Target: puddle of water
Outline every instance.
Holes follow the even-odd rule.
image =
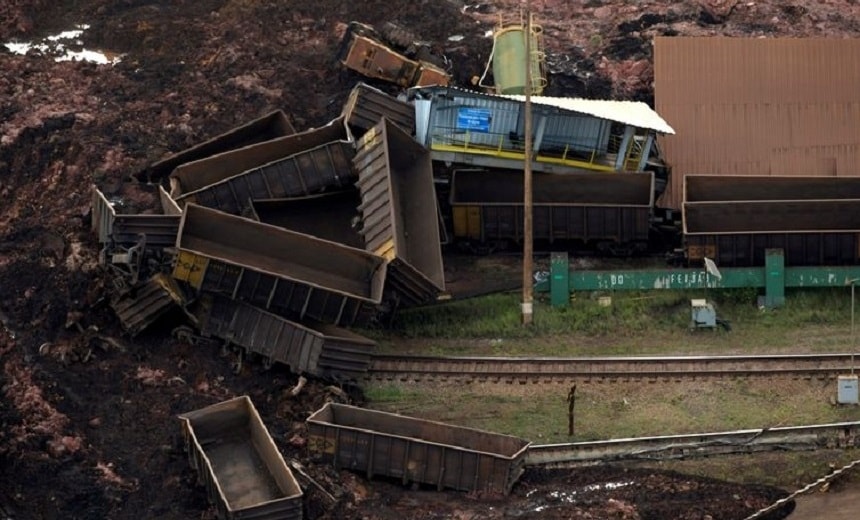
[[[597,491],[610,491],[633,485],[635,481],[621,481],[619,482],[606,482],[587,485],[577,490],[561,491],[553,491],[548,493],[543,497],[537,496],[537,490],[532,490],[526,495],[530,500],[531,504],[526,506],[522,509],[522,513],[531,512],[541,512],[556,508],[563,504],[574,504],[580,498]]]
[[[108,64],[112,65],[120,61],[121,57],[117,54],[103,51],[84,49],[77,51],[69,49],[68,45],[82,46],[83,41],[79,40],[89,25],[79,25],[75,29],[61,32],[47,37],[41,41],[36,43],[26,42],[8,42],[3,45],[12,53],[24,55],[33,50],[43,54],[53,56],[55,61],[85,61],[100,64]]]

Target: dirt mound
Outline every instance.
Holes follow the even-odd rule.
[[[158,331],[131,341],[123,337],[105,303],[105,282],[98,268],[98,247],[88,222],[90,184],[96,183],[108,193],[122,192],[136,173],[157,160],[276,109],[284,109],[299,130],[324,124],[338,113],[359,76],[340,67],[333,58],[346,23],[355,19],[375,26],[391,20],[432,44],[435,53],[443,54],[456,84],[467,85],[482,73],[492,45],[487,34],[502,16],[518,16],[522,2],[370,1],[261,2],[245,0],[60,0],[16,0],[0,4],[0,38],[33,46],[25,56],[0,46],[0,237],[0,283],[5,296],[0,305],[0,349],[2,398],[0,402],[0,511],[15,518],[212,518],[203,488],[197,486],[178,437],[177,414],[243,393],[251,396],[288,459],[303,459],[302,421],[327,399],[345,399],[342,393],[314,380],[296,399],[288,394],[296,377],[247,362],[236,374],[236,359],[213,348],[187,346]],[[533,1],[537,21],[543,25],[550,76],[547,94],[651,100],[651,37],[657,35],[841,36],[858,34],[858,6],[849,0],[816,2],[567,2]],[[622,476],[584,472],[527,475],[511,500],[420,490],[407,493],[391,482],[365,483],[354,475],[309,467],[337,500],[308,487],[308,518],[553,518],[605,517],[636,518],[735,518],[776,497],[777,491],[735,487],[673,475],[636,475],[638,485],[582,492],[569,502],[564,496],[598,482],[621,482]],[[68,51],[99,51],[109,64],[62,60]],[[702,502],[725,505],[725,511],[705,510]],[[57,39],[59,32],[78,29],[78,35]],[[669,508],[667,496],[678,496],[681,505]]]

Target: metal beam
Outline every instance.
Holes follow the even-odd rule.
[[[860,266],[785,267],[781,250],[770,250],[766,266],[742,268],[721,268],[719,278],[710,274],[704,269],[677,269],[598,271],[584,271],[572,270],[556,257],[551,264],[550,278],[535,285],[536,292],[564,291],[563,286],[556,281],[568,278],[567,292],[580,291],[600,291],[669,289],[674,290],[745,288],[766,288],[765,305],[771,308],[784,305],[784,288],[811,288],[844,287],[850,284],[851,280],[860,279]],[[553,294],[551,300],[556,307],[568,301],[569,293],[563,296]]]

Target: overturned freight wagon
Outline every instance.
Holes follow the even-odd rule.
[[[284,317],[301,320],[310,319],[346,326],[369,321],[375,314],[377,306],[381,301],[386,273],[385,259],[368,252],[189,203],[185,208],[177,242],[177,257],[173,271],[174,278],[185,282],[198,291],[217,293],[266,309]]]
[[[447,85],[451,80],[447,72],[434,64],[422,59],[411,59],[387,45],[384,37],[369,25],[354,21],[349,23],[337,52],[336,59],[345,66],[367,77],[379,79],[405,87],[431,85]]]
[[[428,150],[414,141],[410,135],[383,117],[378,124],[372,128],[359,140],[354,163],[359,176],[357,183],[363,199],[359,208],[362,215],[361,234],[368,250],[385,258],[389,263],[386,286],[396,300],[396,304],[417,305],[432,301],[444,288],[444,274],[440,242],[438,209],[434,188],[432,161]]]
[[[143,240],[147,247],[154,248],[170,247],[174,245],[179,225],[181,210],[160,185],[156,188],[161,207],[161,213],[124,212],[125,201],[118,199],[110,199],[94,185],[90,188],[92,192],[92,228],[97,234],[99,243],[110,247],[127,248],[137,245]]]
[[[860,178],[843,177],[752,176],[686,175],[684,182],[684,200],[682,209],[684,245],[688,261],[698,262],[707,256],[721,266],[744,266],[765,265],[766,249],[782,249],[786,265],[844,265],[860,263]]]
[[[234,149],[260,142],[295,133],[295,129],[283,111],[275,110],[261,117],[243,124],[215,137],[172,155],[151,165],[136,176],[138,179],[156,182],[169,174],[180,165]]]
[[[305,374],[341,381],[355,380],[367,371],[376,342],[334,325],[312,322],[297,323],[259,308],[223,296],[207,295],[201,303],[198,319],[201,335],[205,337],[216,337],[261,357],[266,368],[275,363],[287,365],[294,374]]]
[[[182,308],[186,302],[184,296],[173,278],[166,273],[158,272],[142,281],[118,291],[111,298],[110,305],[126,334],[133,337],[154,323],[164,315]],[[122,285],[114,281],[114,286]]]
[[[262,222],[319,238],[362,249],[364,248],[364,241],[357,229],[360,219],[359,207],[361,200],[359,191],[355,188],[302,197],[276,200],[259,200],[253,202],[246,216]]]
[[[184,165],[171,173],[171,194],[180,205],[195,203],[238,215],[247,207],[250,200],[271,200],[312,194],[326,190],[351,186],[355,179],[351,163],[354,152],[353,140],[341,117],[322,127],[243,148]]]
[[[342,114],[353,133],[356,137],[360,137],[368,130],[378,124],[380,119],[384,117],[410,134],[415,134],[415,118],[414,107],[409,103],[399,99],[364,83],[358,83],[352,90],[342,110]]]
[[[219,517],[226,520],[254,519],[267,520],[300,520],[303,516],[303,496],[300,486],[289,469],[250,399],[246,396],[242,396],[180,415],[184,440],[190,464],[206,488],[210,502],[215,506]]]
[[[647,251],[653,200],[653,172],[608,174],[586,173],[553,174],[533,173],[533,236],[535,241],[550,243],[561,241],[583,245],[606,253],[627,254]],[[508,244],[523,242],[523,222],[524,192],[522,172],[507,170],[461,170],[453,172],[450,199],[452,208],[453,234],[457,241],[481,244],[492,247],[504,247]]]
[[[448,488],[473,492],[481,491],[508,494],[523,472],[529,441],[515,437],[395,414],[333,403],[329,403],[308,418],[308,447],[313,457],[331,463],[336,467],[362,471],[370,478],[377,475],[400,478],[404,484],[414,482],[434,485],[439,489]]]

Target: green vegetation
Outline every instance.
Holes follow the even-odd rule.
[[[846,290],[833,289],[794,291],[788,293],[786,305],[782,308],[766,310],[756,306],[756,291],[745,289],[690,292],[668,291],[575,294],[567,308],[553,308],[541,299],[536,303],[533,327],[522,327],[518,295],[514,293],[500,294],[407,310],[398,314],[390,329],[364,331],[380,342],[382,350],[442,355],[528,355],[553,356],[602,355],[629,355],[792,352],[807,351],[848,351],[850,344],[850,293]],[[689,330],[690,298],[706,298],[716,304],[718,317],[730,322],[731,330]],[[611,296],[611,306],[601,306],[599,296]]]
[[[524,385],[489,384],[411,384],[407,387],[396,384],[367,385],[365,391],[372,407],[528,438],[537,444],[719,431],[860,420],[860,408],[832,405],[836,390],[836,381],[773,379],[708,380],[676,382],[617,382],[611,383],[581,382],[577,384],[574,414],[574,436],[568,435],[568,385],[556,384]]]
[[[730,290],[699,292],[662,291],[613,293],[610,307],[599,304],[600,294],[575,294],[567,308],[553,309],[542,297],[536,304],[534,326],[524,328],[520,322],[520,294],[499,294],[401,312],[388,330],[365,331],[378,339],[382,351],[442,355],[511,355],[554,356],[832,352],[848,351],[852,341],[849,290],[788,291],[786,306],[771,310],[758,309],[754,290]],[[519,436],[538,444],[657,435],[663,435],[860,420],[860,407],[835,406],[836,382],[832,380],[752,379],[641,382],[577,382],[573,436],[568,434],[568,384],[530,384],[378,383],[364,386],[369,407]],[[809,454],[770,455],[769,470],[741,456],[658,464],[663,467],[738,481],[794,486],[826,473],[825,463]],[[718,316],[731,322],[732,330],[689,330],[690,298],[706,298],[716,304]],[[853,454],[832,453],[826,461],[839,461]]]

